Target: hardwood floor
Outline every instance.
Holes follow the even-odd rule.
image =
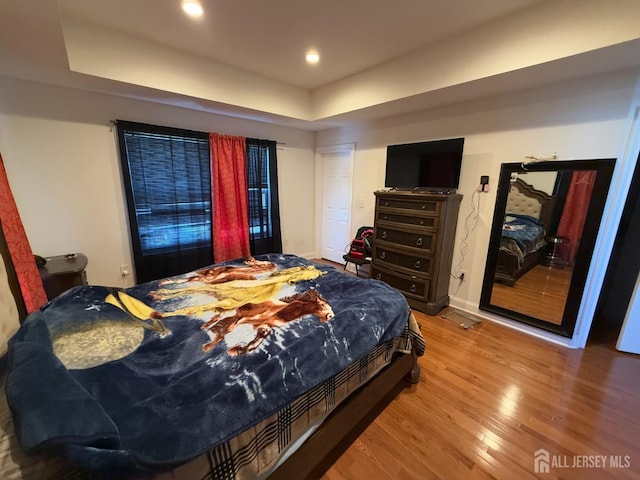
[[[592,345],[583,350],[566,349],[487,321],[465,330],[447,320],[415,312],[427,344],[426,355],[418,360],[422,368],[420,383],[403,390],[340,458],[324,476],[324,480],[433,479],[548,479],[640,479],[640,450],[637,445],[640,437],[640,357],[617,352],[608,344]],[[548,473],[534,474],[534,453],[539,449],[548,450],[552,464]],[[568,468],[575,461],[595,462],[595,457],[582,458],[574,455],[606,455],[606,468]],[[611,468],[611,455],[623,463],[630,460],[630,468]]]
[[[494,282],[491,299],[491,304],[526,314],[533,317],[548,321],[557,325],[561,324],[572,275],[572,270],[546,267],[542,265],[537,265],[518,280],[514,286],[510,286]]]

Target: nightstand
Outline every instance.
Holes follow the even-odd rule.
[[[74,286],[87,285],[86,270],[88,261],[87,256],[81,253],[71,254],[54,256],[46,258],[47,262],[44,266],[38,268],[48,299],[51,300]]]
[[[565,259],[560,256],[558,250],[558,246],[569,242],[569,239],[564,237],[558,236],[546,236],[547,245],[545,255],[543,261],[543,265],[551,267],[562,268],[568,265]]]

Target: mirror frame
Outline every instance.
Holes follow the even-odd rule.
[[[574,331],[586,281],[608,193],[616,159],[593,159],[591,160],[566,160],[524,164],[520,163],[510,163],[502,164],[498,186],[489,246],[479,307],[481,309],[571,338]],[[506,208],[507,198],[510,190],[512,173],[543,172],[552,172],[560,170],[595,170],[597,173],[578,250],[561,323],[559,325],[495,305],[490,303]]]

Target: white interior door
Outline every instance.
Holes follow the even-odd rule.
[[[321,152],[322,170],[322,258],[339,263],[344,263],[343,256],[351,241],[351,210],[353,163],[353,149],[340,149],[336,151]]]
[[[621,351],[631,353],[640,354],[640,277],[637,278],[636,284],[624,322],[621,329],[616,348]]]

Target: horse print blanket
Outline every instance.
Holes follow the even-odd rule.
[[[403,334],[411,312],[403,296],[383,282],[356,278],[329,266],[316,265],[293,255],[271,254],[216,265],[193,272],[124,289],[95,286],[75,287],[30,315],[10,342],[8,356],[7,398],[13,415],[16,435],[26,453],[47,450],[59,451],[73,464],[93,472],[118,477],[172,469],[240,433],[367,354],[373,347]]]

